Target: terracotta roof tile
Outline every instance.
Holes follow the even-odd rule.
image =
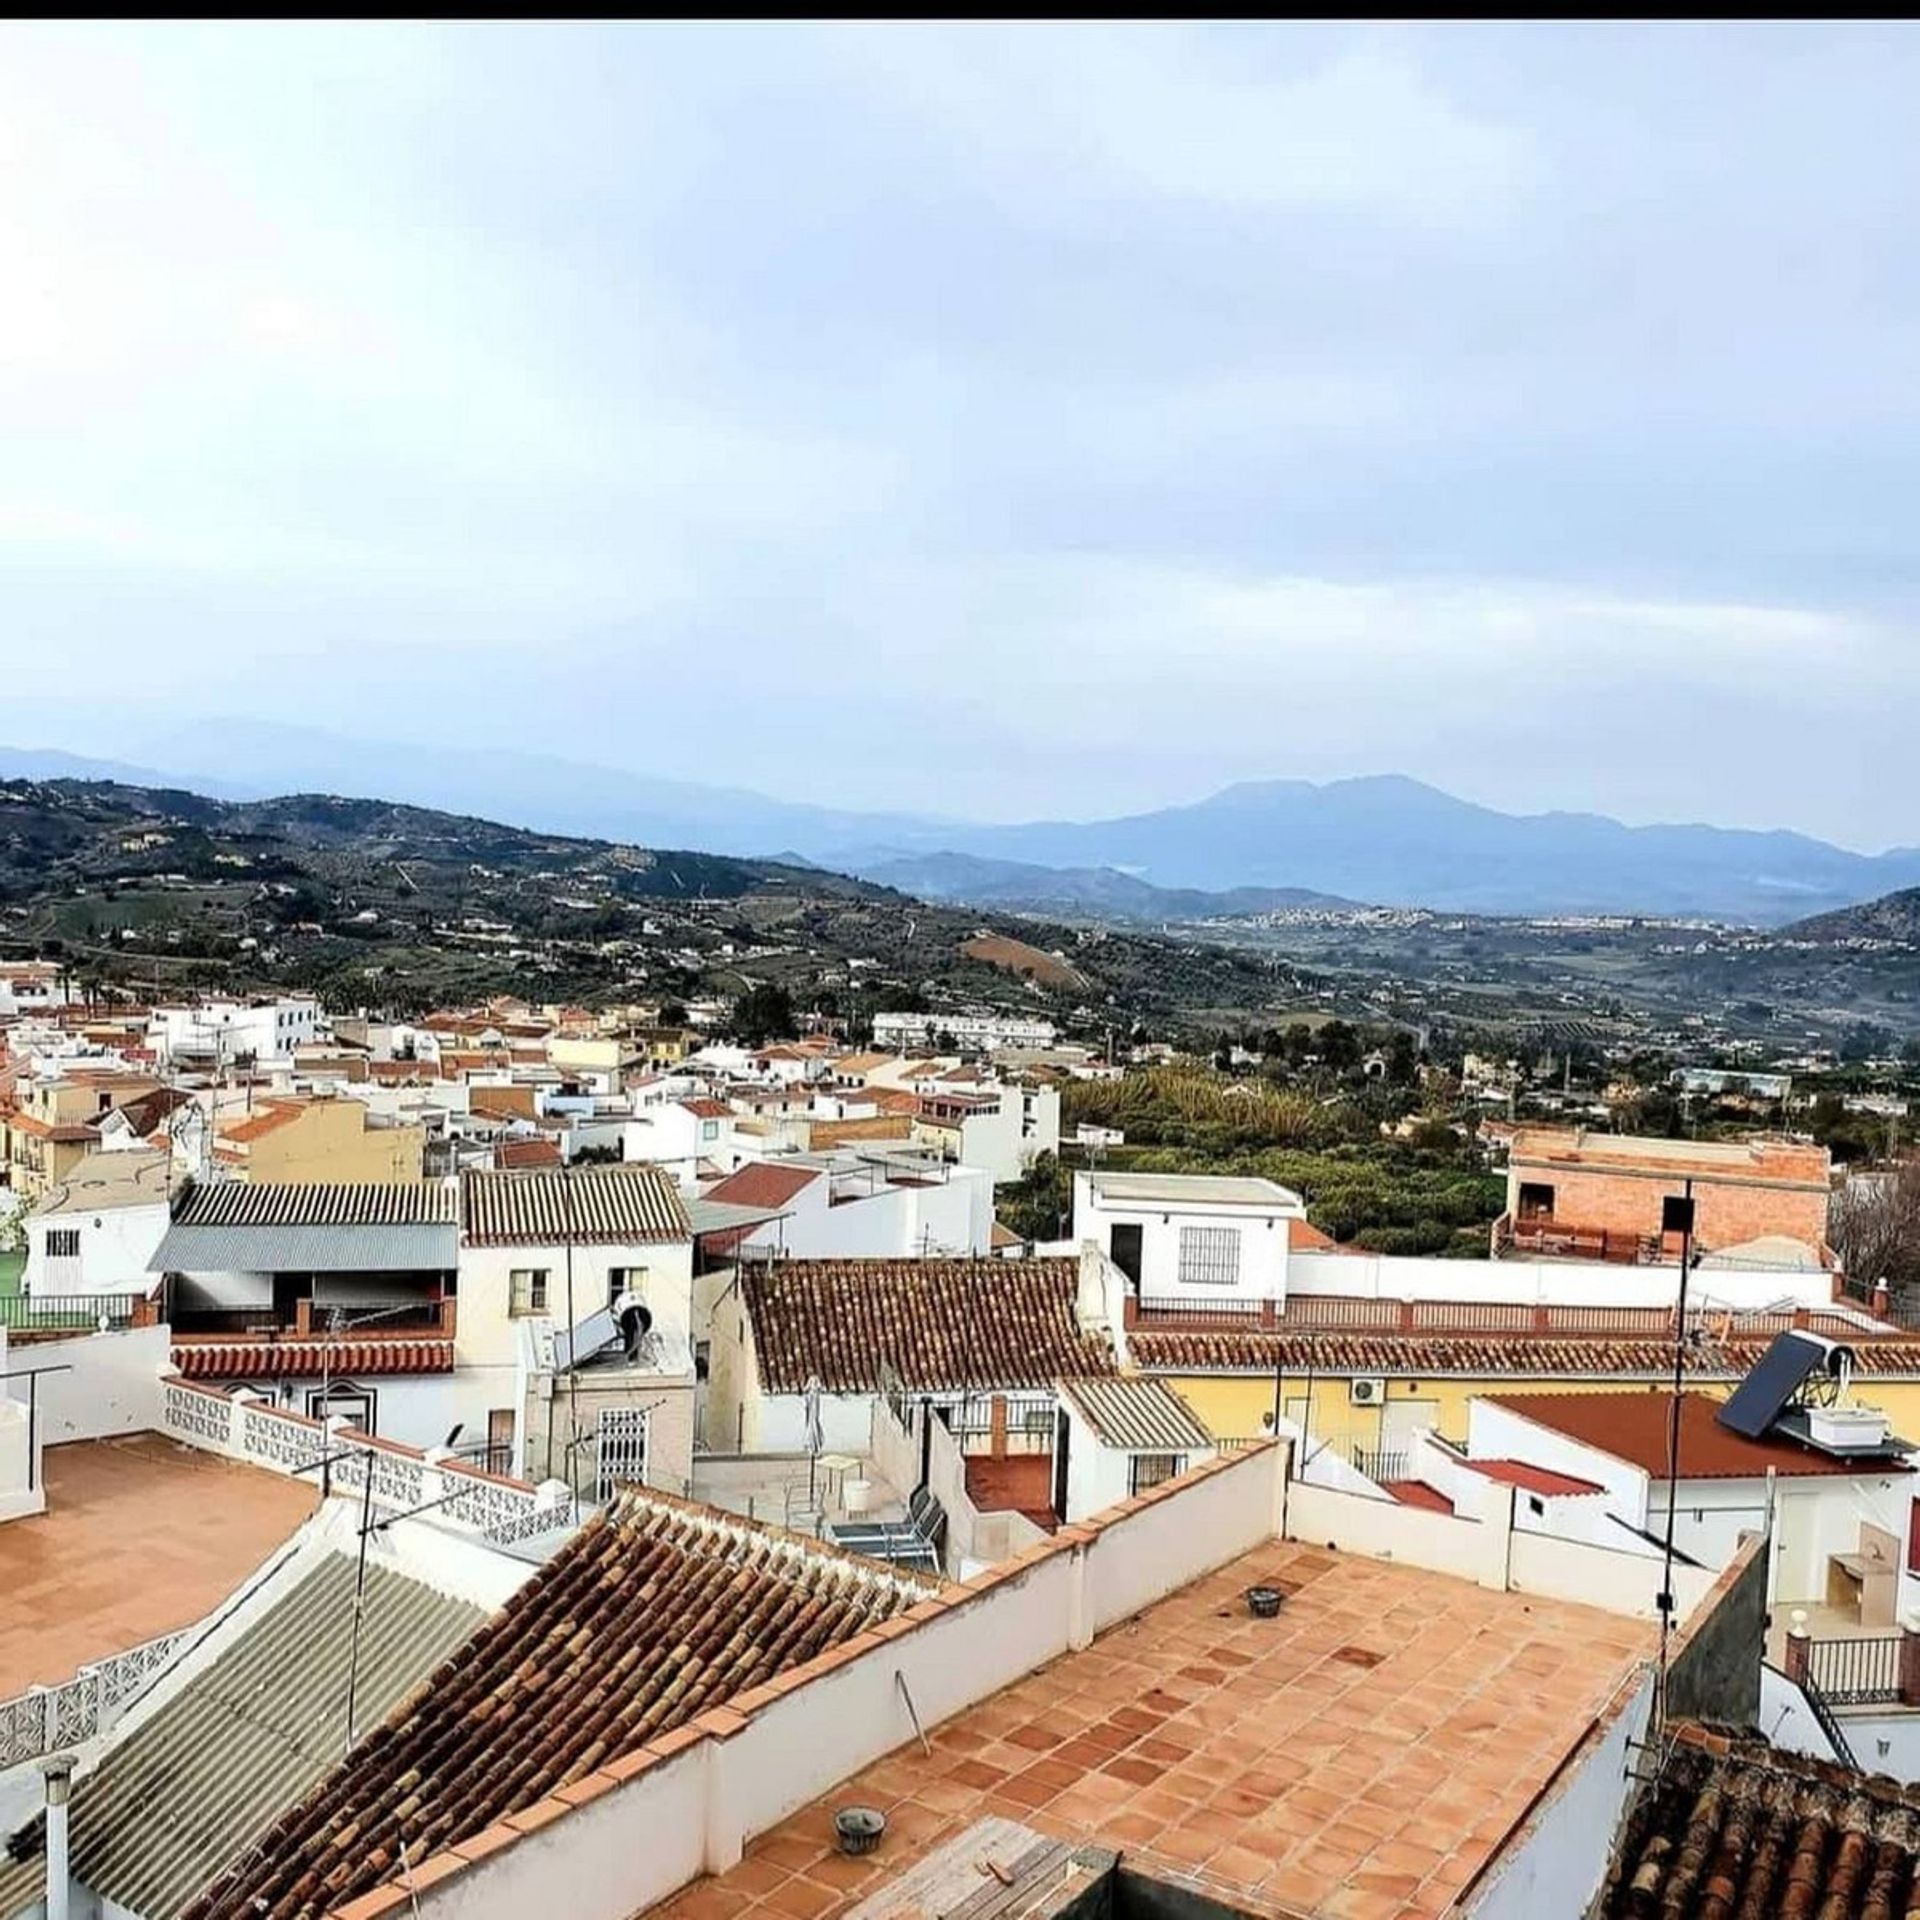
[[[536,1167],[558,1167],[563,1161],[558,1141],[545,1138],[503,1140],[494,1150],[494,1162],[497,1169],[512,1170]]]
[[[369,1340],[314,1340],[176,1341],[171,1350],[172,1363],[188,1378],[217,1380],[289,1376],[316,1376],[329,1372],[337,1376],[421,1374],[451,1372],[456,1362],[452,1339],[385,1338]]]
[[[822,1177],[822,1168],[784,1165],[773,1162],[749,1162],[710,1190],[702,1197],[732,1205],[767,1208],[783,1207],[808,1185]]]
[[[457,1845],[471,1858],[475,1841],[503,1823],[523,1829],[568,1811],[558,1792],[904,1610],[933,1590],[929,1583],[820,1544],[661,1495],[633,1493],[585,1528],[306,1801],[286,1815],[248,1858],[196,1901],[188,1920],[310,1920],[370,1893],[397,1871],[402,1837],[415,1864]]]
[[[1666,1764],[1631,1812],[1624,1841],[1596,1911],[1603,1920],[1634,1920],[1654,1913],[1676,1920],[1725,1915],[1900,1915],[1910,1913],[1920,1886],[1920,1790],[1773,1748],[1752,1738],[1732,1739],[1684,1724]]]
[[[742,1271],[742,1290],[752,1324],[763,1391],[800,1392],[811,1375],[834,1392],[873,1392],[888,1369],[912,1389],[968,1390],[1049,1387],[1062,1376],[1112,1374],[1116,1363],[1108,1338],[1081,1330],[1076,1317],[1077,1259],[979,1259],[799,1261]]]

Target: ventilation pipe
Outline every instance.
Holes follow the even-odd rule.
[[[45,1781],[45,1836],[46,1920],[70,1920],[70,1886],[69,1804],[75,1759],[71,1753],[58,1753],[45,1757],[40,1765]]]

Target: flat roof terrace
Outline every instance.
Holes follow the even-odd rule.
[[[1442,1574],[1279,1540],[1264,1544],[965,1711],[844,1782],[753,1842],[732,1870],[693,1883],[651,1910],[657,1920],[830,1920],[884,1890],[977,1822],[997,1815],[1062,1841],[1118,1848],[1128,1866],[1257,1915],[1419,1920],[1442,1913],[1494,1854],[1598,1714],[1653,1648],[1651,1625],[1586,1607],[1484,1589]],[[889,1826],[876,1854],[847,1858],[834,1849],[832,1814],[853,1803],[883,1809]],[[1250,1618],[1241,1595],[1252,1584],[1279,1584],[1289,1595],[1275,1620]]]
[[[192,1624],[214,1609],[312,1514],[319,1502],[316,1486],[198,1452],[153,1433],[52,1446],[43,1454],[46,1512],[0,1524],[0,1700],[33,1686],[64,1683],[82,1666]]]

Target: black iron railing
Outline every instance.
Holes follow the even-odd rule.
[[[143,1296],[128,1293],[104,1294],[54,1295],[37,1293],[0,1296],[0,1326],[15,1332],[85,1330],[97,1328],[103,1316],[111,1327],[123,1328],[131,1324]]]
[[[1887,1702],[1898,1699],[1898,1638],[1893,1636],[1864,1636],[1838,1639],[1812,1639],[1809,1648],[1808,1678],[1828,1702],[1838,1706]]]
[[[1832,1709],[1828,1697],[1809,1671],[1801,1683],[1802,1691],[1815,1718],[1829,1742],[1839,1763],[1850,1770],[1860,1772],[1859,1763]]]

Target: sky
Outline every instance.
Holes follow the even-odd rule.
[[[1493,806],[1799,828],[1867,850],[1920,841],[1920,143],[1920,33],[1897,26],[479,26],[0,27],[0,742],[208,766],[232,721],[321,727],[367,741],[370,792],[390,743],[458,740],[831,803],[989,818],[1087,817],[1194,799],[1234,780],[1406,772]]]

